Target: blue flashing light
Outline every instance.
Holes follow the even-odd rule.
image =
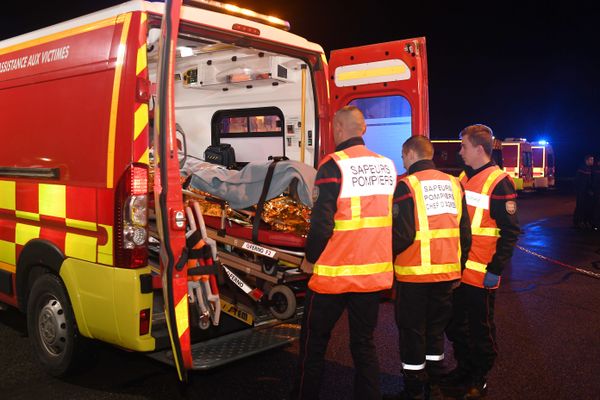
[[[549,142],[545,140],[540,140],[537,142],[541,145],[545,145],[549,144]]]

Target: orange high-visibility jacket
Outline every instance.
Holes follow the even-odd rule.
[[[313,275],[309,282],[309,287],[317,293],[334,294],[350,292],[370,292],[389,289],[393,282],[391,237],[392,215],[392,200],[396,182],[396,171],[392,161],[369,150],[363,144],[333,153],[331,157],[336,163],[341,171],[342,181],[337,201],[337,210],[334,216],[334,227],[332,236],[314,266]]]
[[[429,169],[417,172],[402,179],[409,189],[414,200],[415,229],[416,233],[414,242],[405,250],[397,256],[394,262],[395,275],[397,280],[403,282],[439,282],[460,279],[461,273],[460,221],[462,214],[462,189],[457,178],[433,169]]]
[[[500,232],[495,220],[490,217],[490,197],[497,184],[508,175],[495,165],[485,169],[469,179],[464,172],[460,176],[465,192],[468,212],[471,220],[472,243],[465,269],[462,276],[462,282],[474,286],[484,288],[483,282],[487,267],[496,252],[496,245]],[[493,288],[498,288],[499,284]]]

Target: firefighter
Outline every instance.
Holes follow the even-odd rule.
[[[575,183],[576,197],[576,205],[573,217],[573,223],[576,228],[586,229],[591,228],[593,211],[593,185],[592,178],[594,163],[594,157],[591,155],[585,155],[582,165],[580,164],[576,173]]]
[[[400,337],[400,351],[404,376],[404,390],[400,397],[406,399],[430,399],[444,399],[438,384],[444,357],[444,331],[451,316],[452,285],[457,284],[470,247],[471,238],[470,223],[464,194],[458,178],[436,170],[432,160],[434,152],[431,142],[425,136],[413,136],[404,143],[402,150],[403,164],[409,174],[399,182],[394,194],[393,217],[393,253],[395,257],[394,266],[396,280],[395,315]]]
[[[460,286],[453,291],[453,314],[446,333],[453,346],[457,367],[445,377],[443,384],[449,388],[465,390],[464,399],[482,399],[487,393],[487,376],[492,367],[497,356],[496,329],[494,322],[494,309],[496,290],[499,286],[503,269],[509,263],[520,232],[517,216],[516,194],[513,179],[496,166],[491,159],[493,134],[490,128],[484,125],[472,125],[463,129],[460,135],[462,141],[460,153],[464,160],[466,167],[461,176],[461,182],[465,190],[468,211],[471,221],[472,243],[462,275]]]
[[[336,112],[333,121],[333,135],[337,150],[325,158],[318,168],[315,185],[315,199],[302,269],[307,272],[312,271],[305,300],[300,340],[299,366],[292,398],[318,400],[325,355],[331,332],[344,310],[348,310],[350,348],[355,367],[354,398],[358,400],[380,399],[379,367],[372,333],[377,323],[381,291],[391,288],[393,281],[393,266],[391,242],[392,214],[392,199],[397,175],[392,161],[367,149],[362,138],[367,126],[362,113],[357,107],[347,106]]]

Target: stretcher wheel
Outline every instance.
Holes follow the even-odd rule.
[[[282,285],[276,285],[268,292],[268,297],[270,304],[269,309],[273,316],[281,320],[285,320],[290,318],[295,314],[296,308],[296,298],[293,292],[289,287]]]
[[[264,260],[262,264],[262,271],[266,274],[271,276],[275,276],[277,271],[276,264],[276,262],[271,260]]]

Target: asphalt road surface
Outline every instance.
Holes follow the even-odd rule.
[[[600,394],[600,279],[575,271],[574,267],[600,274],[600,234],[576,230],[571,227],[571,215],[574,208],[574,197],[556,190],[543,193],[523,194],[519,200],[519,213],[523,231],[510,268],[505,273],[497,296],[496,317],[500,353],[495,367],[489,377],[489,399],[584,399],[599,400]],[[13,309],[0,311],[0,397],[4,399],[211,399],[285,399],[290,389],[298,353],[298,344],[264,353],[209,372],[192,373],[190,383],[185,386],[179,385],[174,369],[144,356],[101,345],[96,360],[90,360],[89,368],[76,376],[60,380],[46,375],[34,361],[27,336],[25,318]],[[328,350],[322,395],[323,399],[351,399],[353,370],[348,346],[347,321],[344,316],[336,327]],[[381,366],[381,383],[384,394],[402,390],[397,332],[393,319],[393,304],[383,302],[381,308],[380,319],[376,334],[376,343]],[[448,345],[446,358],[449,369],[453,365],[452,351]]]

